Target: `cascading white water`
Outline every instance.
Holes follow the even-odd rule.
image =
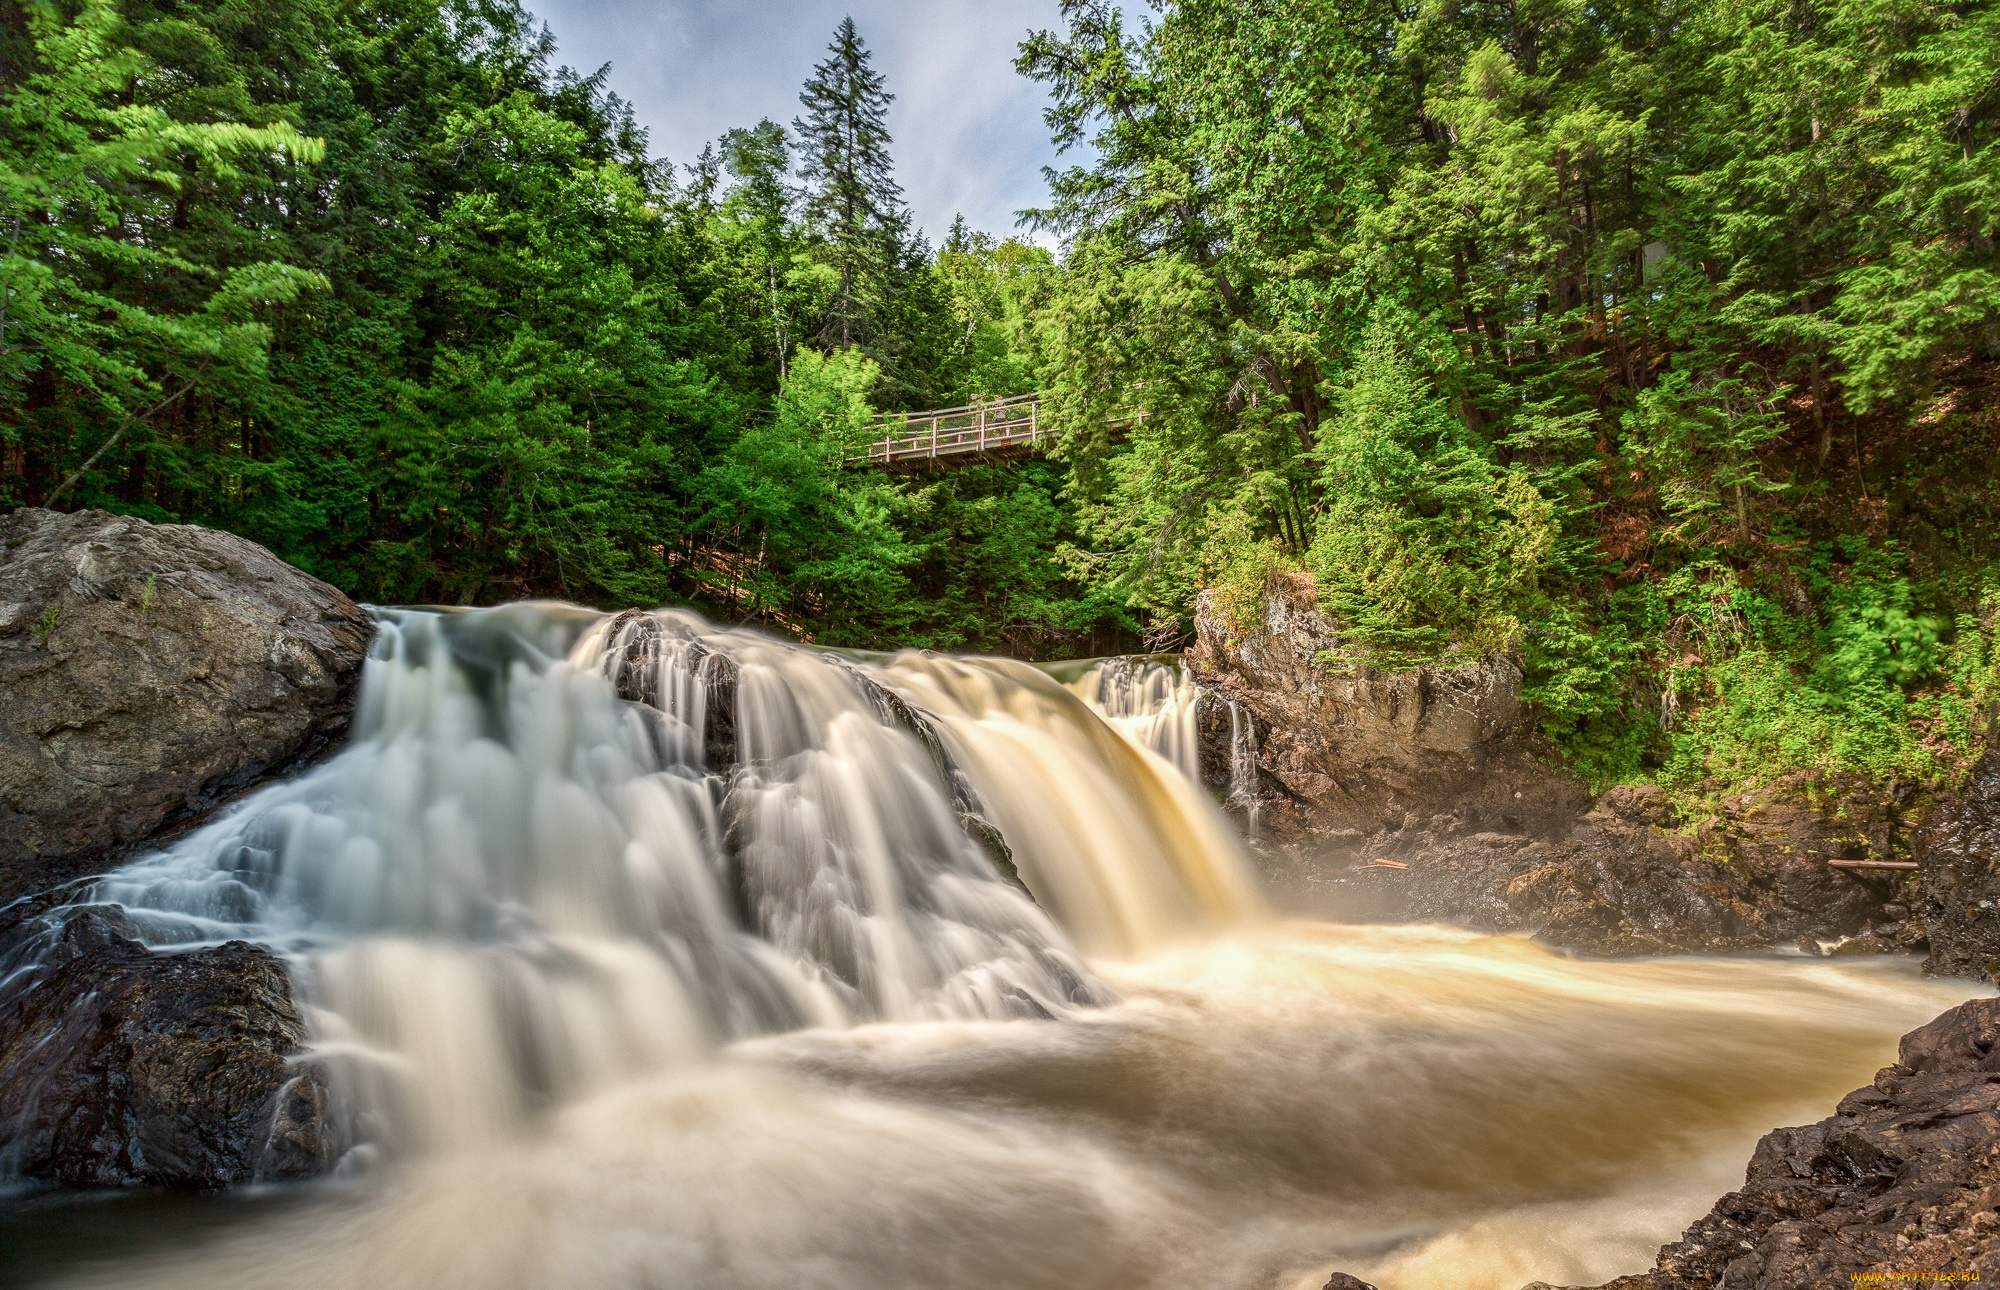
[[[1205,693],[1177,660],[1164,662],[1152,656],[1123,656],[1094,661],[1068,682],[1068,687],[1121,734],[1172,762],[1192,782],[1201,783],[1198,707]],[[1255,722],[1251,713],[1233,699],[1219,699],[1227,711],[1230,725],[1228,803],[1241,811],[1246,833],[1254,839],[1259,835],[1260,813]]]
[[[1178,662],[1163,662],[1147,655],[1104,658],[1070,682],[1068,687],[1121,734],[1165,758],[1196,783],[1200,778],[1197,708],[1202,693]]]
[[[1230,801],[1244,811],[1246,832],[1254,839],[1259,836],[1261,804],[1257,755],[1257,735],[1253,713],[1231,700],[1228,704],[1230,720]]]
[[[373,1127],[355,1130],[379,1146],[463,1144],[519,1128],[532,1113],[633,1074],[696,1059],[744,1035],[866,1021],[1058,1015],[1110,997],[1043,909],[999,872],[960,818],[967,792],[987,796],[1022,874],[1092,952],[1129,955],[1251,915],[1257,902],[1211,812],[1171,769],[1120,743],[1052,681],[1017,664],[903,658],[881,668],[710,628],[688,614],[601,616],[532,604],[475,613],[387,611],[364,681],[352,745],[324,767],[264,793],[183,843],[102,882],[94,897],[124,905],[154,945],[252,938],[292,955],[324,1062]],[[902,689],[942,718],[941,736],[973,785],[956,785],[914,723],[881,706]],[[731,675],[732,766],[705,765],[708,698],[719,668]]]
[[[1115,663],[1066,684],[1021,663],[908,654],[863,661],[798,649],[673,613],[605,616],[548,604],[482,612],[386,612],[350,748],[99,885],[162,946],[247,935],[289,955],[314,1028],[314,1050],[354,1109],[355,1158],[390,1157],[195,1244],[67,1274],[64,1285],[171,1290],[925,1290],[1315,1290],[1337,1266],[1392,1290],[1511,1290],[1534,1278],[1585,1284],[1631,1270],[1734,1181],[1757,1134],[1817,1115],[1893,1053],[1894,1037],[1963,995],[1894,961],[1694,958],[1615,963],[1564,960],[1527,941],[1433,928],[1346,927],[1270,920],[1218,806],[1197,786],[1193,687],[1159,664]]]

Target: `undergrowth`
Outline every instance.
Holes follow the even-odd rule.
[[[1689,565],[1666,578],[1622,590],[1592,631],[1579,615],[1550,614],[1523,645],[1531,681],[1525,695],[1544,709],[1545,728],[1576,772],[1598,789],[1622,782],[1653,780],[1687,802],[1753,787],[1798,769],[1939,788],[1963,774],[1983,746],[2000,694],[2000,567],[1986,567],[1954,594],[1912,584],[1897,546],[1848,535],[1812,549],[1803,564],[1755,575],[1717,560]]]

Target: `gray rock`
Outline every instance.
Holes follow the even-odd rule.
[[[154,953],[138,942],[122,909],[101,904],[37,909],[47,900],[19,902],[0,916],[14,923],[0,938],[0,1160],[17,1176],[85,1186],[150,1185],[199,1190],[321,1173],[339,1152],[326,1087],[315,1068],[293,1063],[306,1035],[283,964],[266,950],[240,941],[184,953]]]
[[[1209,592],[1197,600],[1196,643],[1185,660],[1196,678],[1209,690],[1250,710],[1258,728],[1257,759],[1268,810],[1264,818],[1278,841],[1311,845],[1328,835],[1369,835],[1411,827],[1443,814],[1467,832],[1560,832],[1589,808],[1589,794],[1581,783],[1552,765],[1534,730],[1534,711],[1518,696],[1522,675],[1512,659],[1496,657],[1394,673],[1332,667],[1325,659],[1341,647],[1338,636],[1318,611],[1306,586],[1268,594],[1259,630],[1239,638],[1217,612]]]
[[[1921,894],[1918,907],[1927,930],[1931,951],[1924,967],[1930,974],[1971,977],[2000,982],[2000,751],[1989,751],[1979,762],[1965,791],[1940,801],[1914,836],[1914,857],[1920,864]]]
[[[98,511],[66,514],[24,507],[0,517],[0,903],[106,867],[197,823],[219,804],[330,749],[346,731],[371,630],[365,613],[338,590],[293,568],[244,538],[191,526],[159,525]]]

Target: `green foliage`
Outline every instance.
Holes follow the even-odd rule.
[[[788,606],[799,605],[824,624],[831,640],[847,644],[863,638],[866,624],[899,623],[908,588],[902,571],[915,557],[892,522],[897,500],[890,486],[874,478],[859,486],[842,479],[842,459],[866,443],[874,413],[866,398],[881,378],[878,366],[855,348],[822,355],[812,350],[798,351],[772,420],[748,427],[695,482],[695,493],[708,507],[703,524],[737,551],[756,551],[756,561],[731,560],[709,578],[721,600],[759,617],[781,616]]]
[[[816,65],[800,97],[807,115],[793,122],[802,144],[807,216],[822,234],[839,279],[820,334],[821,340],[844,347],[879,341],[886,331],[879,315],[897,272],[907,220],[888,151],[891,140],[885,121],[890,94],[850,16],[839,24],[825,60]]]
[[[1932,782],[1965,766],[1985,734],[1999,690],[1992,667],[1992,621],[1962,614],[1949,643],[1940,619],[1909,612],[1914,593],[1895,551],[1849,540],[1819,552],[1812,565],[1826,606],[1820,622],[1801,624],[1761,594],[1739,585],[1724,596],[1711,584],[1695,641],[1699,648],[1675,682],[1677,692],[1705,700],[1673,735],[1662,779],[1686,790],[1764,780],[1796,766]]]
[[[1523,614],[1555,549],[1556,512],[1523,472],[1502,470],[1489,447],[1470,434],[1387,331],[1378,327],[1358,356],[1317,447],[1325,502],[1306,561],[1316,580],[1321,603],[1344,629],[1351,660],[1394,669],[1432,660],[1452,651],[1481,655],[1510,650],[1521,632]]]
[[[268,257],[227,264],[193,262],[148,232],[170,226],[197,183],[234,183],[255,158],[319,161],[324,145],[284,123],[182,122],[156,104],[132,100],[132,89],[161,70],[132,44],[133,31],[110,0],[90,0],[70,23],[62,21],[55,6],[36,2],[26,9],[38,67],[0,99],[0,360],[0,401],[18,409],[36,386],[62,385],[76,414],[99,418],[112,429],[103,444],[197,390],[231,391],[262,378],[271,335],[270,312],[325,284],[322,276]]]
[[[1668,523],[1661,537],[1696,548],[1721,540],[1750,541],[1750,503],[1757,494],[1780,493],[1784,486],[1766,477],[1759,452],[1784,429],[1775,406],[1784,389],[1764,389],[1717,366],[1699,365],[1667,371],[1656,384],[1638,392],[1633,410],[1623,419],[1629,455],[1655,482]],[[1718,517],[1727,517],[1727,526],[1717,524]]]
[[[962,488],[841,468],[875,407],[911,407],[1034,388],[1015,340],[1054,266],[1045,252],[961,230],[949,254],[933,257],[903,218],[879,115],[889,97],[850,23],[809,93],[802,139],[769,120],[722,136],[680,186],[602,79],[554,67],[549,39],[513,0],[301,0],[253,11],[221,0],[100,0],[76,6],[32,5],[0,61],[0,505],[87,505],[232,529],[367,600],[477,603],[544,594],[607,605],[687,602],[819,639],[885,646],[920,640],[1048,651],[1125,621],[1120,605],[1067,582],[1053,549],[1077,535],[1059,471]],[[800,352],[800,341],[859,321],[854,356]]]
[[[1517,652],[1549,735],[1596,784],[1659,774],[1681,785],[1762,775],[1784,761],[1879,774],[1942,774],[1969,745],[1932,729],[1970,691],[1940,670],[1965,636],[1944,631],[2000,550],[1900,483],[1890,464],[1944,453],[1951,485],[1989,490],[2000,449],[1986,383],[2000,358],[1994,192],[2000,105],[1996,7],[1855,0],[1707,0],[1667,9],[1443,3],[1398,7],[1311,0],[1171,0],[1135,32],[1111,5],[1066,5],[1064,26],[1027,41],[1018,66],[1050,88],[1055,141],[1093,154],[1060,176],[1040,223],[1068,240],[1066,263],[1029,329],[1090,541],[1071,566],[1152,616],[1155,635],[1182,633],[1204,588],[1236,631],[1254,624],[1269,571],[1302,563],[1345,643],[1333,661],[1395,667],[1467,653]],[[1904,530],[1927,543],[1918,569],[1879,540]],[[1136,405],[1146,418],[1120,436],[1118,410]]]
[[[1001,241],[969,229],[961,216],[954,224],[937,258],[936,272],[949,308],[955,332],[952,405],[1037,392],[1036,374],[1022,343],[1032,325],[1032,316],[1052,286],[1057,267],[1049,252],[1012,238]]]
[[[1237,640],[1253,635],[1263,624],[1267,602],[1275,596],[1282,596],[1294,587],[1296,578],[1304,572],[1299,563],[1268,542],[1248,540],[1233,546],[1214,578],[1211,595],[1214,610]]]
[[[910,227],[890,158],[886,86],[852,23],[842,24],[790,131],[770,120],[726,134],[676,177],[598,76],[569,73],[515,0],[298,0],[254,10],[221,0],[32,3],[0,35],[0,504],[88,505],[236,530],[367,599],[479,602],[542,594],[607,604],[684,602],[827,642],[1061,653],[1172,643],[1205,590],[1232,631],[1254,631],[1269,594],[1315,595],[1343,636],[1331,665],[1399,666],[1506,650],[1518,657],[1549,736],[1594,784],[1654,776],[1690,794],[1799,766],[1936,780],[1965,764],[1996,701],[1994,463],[2000,460],[2000,258],[2000,30],[1992,0],[1694,0],[1677,8],[1171,0],[1132,30],[1115,4],[1066,3],[1062,28],[1030,37],[1018,66],[1048,88],[1057,143],[1091,149],[1034,217],[1062,254],[955,225],[936,254]],[[843,466],[878,414],[1037,391],[1060,458],[902,478]]]

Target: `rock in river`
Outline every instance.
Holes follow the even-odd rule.
[[[1930,947],[1927,972],[2000,981],[2000,751],[1988,751],[1977,765],[1965,790],[1942,800],[1916,832],[1913,857],[1920,863],[1921,909]]]
[[[105,514],[21,509],[0,517],[0,1171],[80,1185],[149,1184],[198,1189],[321,1172],[335,1153],[320,1075],[294,1062],[305,1035],[283,963],[244,941],[174,953],[148,950],[120,908],[86,903],[91,875],[190,827],[231,798],[330,749],[346,732],[371,631],[366,614],[342,593],[233,534]]]
[[[336,1153],[326,1089],[316,1068],[292,1064],[306,1037],[283,964],[266,950],[240,941],[181,953],[157,953],[140,944],[123,910],[105,905],[57,906],[57,895],[21,902],[0,917],[0,957],[0,1161],[15,1175],[86,1186],[146,1184],[205,1190],[258,1180],[303,1177],[323,1171]]]
[[[0,517],[0,904],[111,865],[141,848],[162,842],[257,782],[284,773],[336,744],[348,724],[371,631],[366,614],[345,595],[238,536],[191,526],[161,525],[98,511],[65,514],[24,507]]]

